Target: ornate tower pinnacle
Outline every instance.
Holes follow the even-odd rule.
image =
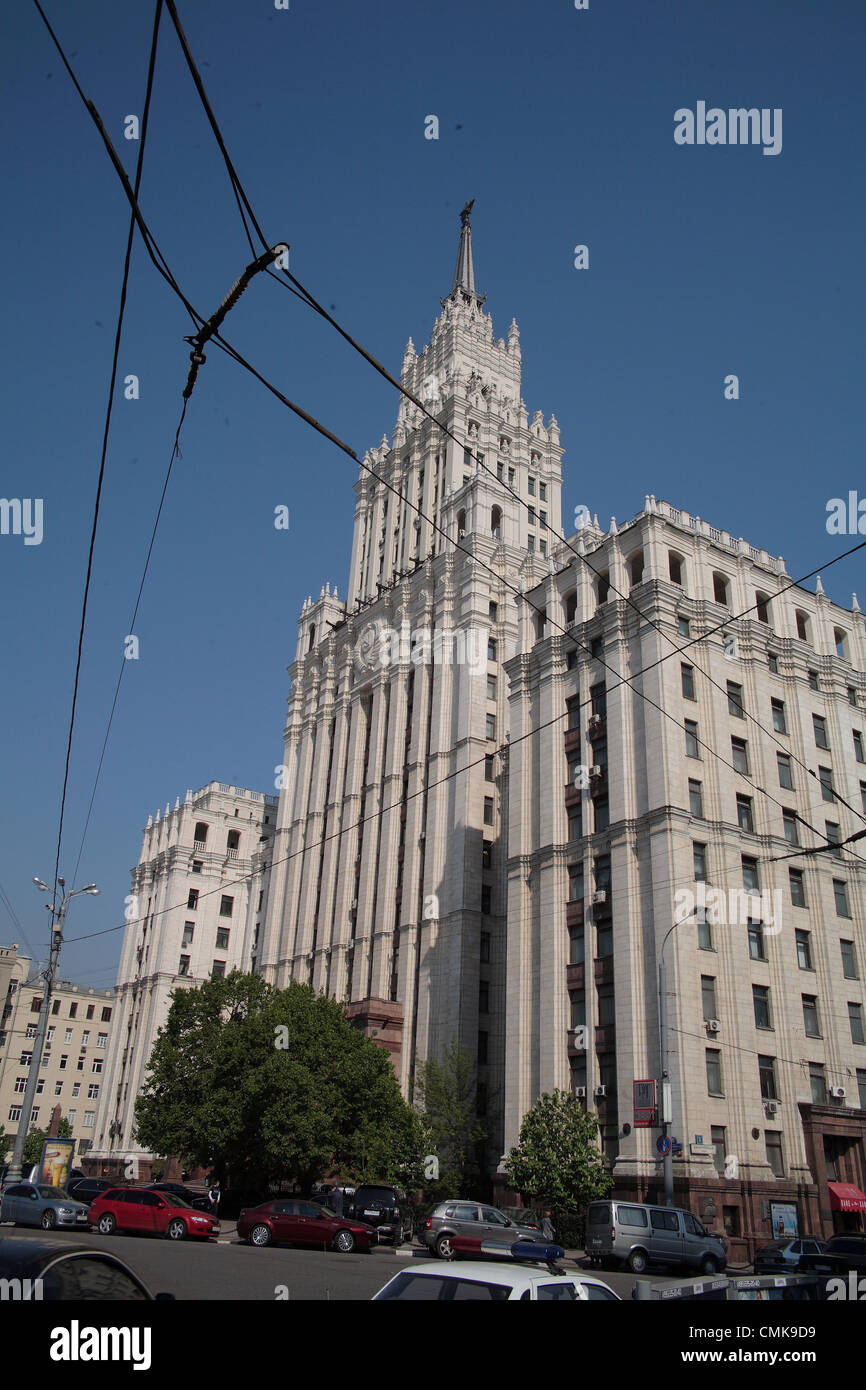
[[[471,199],[460,212],[461,224],[461,232],[454,278],[450,298],[455,298],[460,294],[474,297],[479,303],[483,303],[485,297],[480,295],[476,289],[471,233],[470,216],[475,200]]]

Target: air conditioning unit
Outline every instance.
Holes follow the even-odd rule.
[[[358,853],[355,857],[355,863],[357,864],[361,862],[362,858],[362,854]]]
[[[593,714],[588,721],[588,731],[591,733],[596,731],[601,727],[602,721],[601,716],[597,714]]]
[[[358,899],[353,899],[351,905],[351,910],[356,911],[358,907]]]
[[[426,832],[422,830],[419,834],[419,841],[422,842],[426,840]]]
[[[720,1032],[721,1026],[720,1021],[716,1019],[709,1019],[705,1021],[708,1032],[712,1033],[716,1033]]]
[[[603,773],[603,768],[599,765],[592,765],[589,770],[589,775],[590,779],[597,779],[602,777]]]
[[[839,1086],[831,1087],[829,1091],[830,1096],[835,1099],[844,1099],[846,1096],[846,1088]]]
[[[466,533],[465,529],[458,529],[458,539],[462,539],[465,538]]]
[[[577,1086],[574,1093],[577,1099],[585,1099],[587,1092],[587,1088],[584,1086]]]
[[[606,1096],[606,1085],[597,1085],[594,1089],[593,1094],[595,1098],[602,1098]]]
[[[765,1112],[767,1116],[774,1116],[777,1111],[777,1103],[774,1101],[767,1101],[765,1104]]]
[[[606,890],[599,890],[592,894],[592,905],[598,905],[606,903],[607,899],[607,895]]]

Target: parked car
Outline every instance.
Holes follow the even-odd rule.
[[[587,1209],[586,1228],[586,1251],[596,1265],[610,1259],[636,1273],[642,1273],[651,1262],[697,1269],[702,1273],[709,1274],[725,1270],[727,1262],[727,1243],[723,1237],[710,1233],[690,1211],[677,1208],[610,1200],[590,1203]]]
[[[414,1216],[405,1191],[400,1187],[378,1184],[362,1184],[357,1187],[351,1209],[354,1219],[375,1227],[380,1241],[390,1240],[396,1248],[405,1240],[412,1240],[414,1233]]]
[[[32,1183],[18,1183],[7,1186],[0,1199],[0,1221],[11,1221],[17,1224],[39,1226],[50,1231],[56,1227],[87,1227],[87,1205],[71,1198],[63,1189],[47,1185],[36,1185]]]
[[[206,1238],[219,1233],[221,1224],[216,1219],[194,1209],[180,1196],[141,1189],[115,1187],[97,1197],[87,1212],[87,1221],[101,1233],[107,1235],[117,1230],[142,1232],[162,1235],[173,1240],[182,1240],[188,1237]]]
[[[111,1189],[115,1184],[108,1179],[100,1178],[81,1178],[70,1179],[65,1187],[69,1195],[88,1207],[98,1195]]]
[[[239,1187],[227,1189],[221,1192],[219,1207],[219,1218],[232,1220],[236,1219],[243,1209],[256,1206],[267,1201],[272,1194],[261,1188]]]
[[[153,1295],[126,1262],[111,1253],[86,1245],[77,1245],[53,1240],[11,1237],[0,1241],[0,1280],[21,1280],[23,1301],[148,1301],[173,1299],[175,1295],[165,1292]]]
[[[830,1237],[819,1254],[802,1255],[799,1268],[801,1272],[827,1273],[835,1275],[846,1273],[851,1270],[866,1272],[866,1233],[844,1232]]]
[[[756,1251],[754,1263],[754,1273],[759,1274],[774,1272],[797,1272],[802,1255],[817,1255],[825,1249],[825,1242],[811,1237],[788,1237],[771,1241]]]
[[[181,1183],[168,1182],[148,1183],[143,1190],[162,1192],[168,1196],[177,1196],[182,1198],[196,1210],[210,1212],[211,1204],[207,1195],[197,1192]]]
[[[259,1247],[278,1242],[331,1248],[342,1253],[349,1253],[356,1249],[367,1252],[378,1243],[377,1231],[373,1226],[349,1217],[339,1218],[316,1203],[292,1197],[277,1197],[254,1208],[241,1211],[237,1224],[237,1232],[251,1244]]]
[[[539,1229],[537,1225],[525,1225],[517,1223],[496,1208],[471,1201],[453,1199],[439,1203],[427,1217],[420,1235],[424,1244],[441,1258],[450,1259],[456,1253],[452,1245],[452,1237],[457,1236],[502,1242],[510,1245],[519,1241],[533,1241],[538,1239]]]

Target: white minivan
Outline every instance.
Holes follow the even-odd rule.
[[[601,1264],[608,1260],[615,1261],[635,1273],[642,1273],[651,1262],[686,1267],[707,1274],[724,1271],[727,1261],[727,1242],[721,1237],[710,1233],[690,1211],[677,1208],[613,1200],[591,1202],[587,1208],[586,1231],[586,1252],[594,1264]]]

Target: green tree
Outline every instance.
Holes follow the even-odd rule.
[[[350,1023],[340,1003],[296,982],[280,992],[257,976],[235,973],[205,982],[196,990],[176,990],[167,1020],[154,1045],[143,1090],[136,1103],[137,1138],[142,1145],[159,1155],[178,1154],[189,1167],[200,1164],[227,1178],[263,1182],[294,1177],[306,1187],[334,1166],[343,1174],[412,1182],[420,1170],[421,1134],[417,1117],[403,1099],[387,1053]]]
[[[11,1139],[6,1134],[4,1126],[0,1125],[0,1162],[5,1161],[7,1151],[11,1146]]]
[[[585,1113],[577,1098],[565,1091],[555,1090],[552,1094],[544,1093],[523,1117],[518,1145],[510,1150],[506,1162],[506,1172],[513,1187],[527,1199],[551,1209],[555,1226],[561,1234],[566,1225],[570,1226],[590,1201],[604,1197],[614,1184],[598,1144],[598,1123],[595,1114]]]
[[[25,1166],[39,1163],[44,1143],[48,1136],[46,1131],[41,1129],[30,1129],[24,1143],[22,1157],[22,1165]],[[61,1117],[58,1128],[58,1138],[72,1138],[72,1128],[66,1117]]]
[[[479,1175],[478,1146],[486,1137],[486,1129],[476,1115],[476,1066],[471,1053],[460,1046],[455,1037],[439,1059],[431,1058],[417,1067],[415,1087],[415,1101],[423,1117],[432,1152],[439,1155],[440,1173],[437,1188],[452,1195],[469,1195]]]

